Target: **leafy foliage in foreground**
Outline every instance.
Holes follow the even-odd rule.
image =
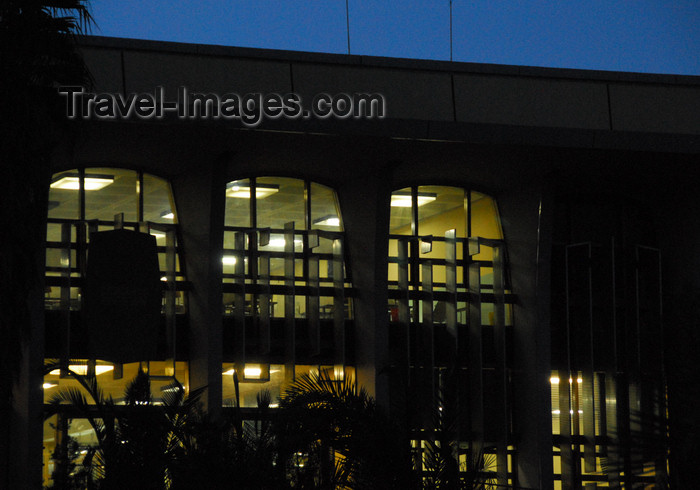
[[[411,464],[408,440],[400,435],[400,430],[377,405],[364,389],[358,389],[353,379],[347,377],[341,380],[335,380],[324,374],[308,374],[300,377],[282,396],[275,432],[279,435],[279,459],[285,466],[288,480],[292,481],[295,488],[314,488],[399,489],[412,488],[415,477],[410,470]]]
[[[269,391],[258,394],[257,420],[244,420],[239,404],[223,412],[225,416],[215,419],[200,410],[201,389],[185,395],[182,387],[163,393],[163,406],[154,406],[148,374],[140,371],[125,391],[123,406],[104,396],[94,377],[73,374],[83,388],[62,390],[51,399],[52,413],[60,412],[62,404],[68,403],[90,423],[99,444],[87,451],[80,468],[66,457],[66,466],[54,472],[54,488],[107,490],[124,488],[184,490],[201,487],[203,482],[209,490],[239,488],[255,490],[330,489],[487,489],[484,467],[489,458],[479,451],[465,469],[461,468],[449,422],[440,412],[436,414],[434,437],[426,440],[421,461],[414,463],[410,442],[410,432],[386,414],[369,394],[350,378],[336,380],[323,373],[300,376],[281,396],[279,409],[271,411]]]
[[[187,459],[187,446],[182,443],[190,437],[199,413],[198,402],[203,390],[196,390],[185,396],[182,385],[163,394],[163,406],[155,406],[152,399],[149,376],[141,370],[126,388],[123,405],[118,405],[111,396],[105,397],[97,382],[96,377],[71,373],[83,389],[71,388],[59,392],[48,401],[52,408],[46,416],[59,412],[62,404],[68,403],[88,421],[97,439],[97,446],[88,451],[82,463],[84,470],[79,476],[85,488],[118,489],[133,487],[145,489],[171,488],[172,476],[181,461]]]

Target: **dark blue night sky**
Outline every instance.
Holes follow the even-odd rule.
[[[696,0],[558,0],[453,0],[453,59],[457,61],[624,71],[700,75],[700,1]],[[98,27],[92,33],[98,35],[197,43],[339,53],[347,53],[346,0],[173,1],[93,0],[91,4]],[[449,0],[406,0],[399,2],[372,0],[349,0],[351,54],[446,60],[450,59]]]

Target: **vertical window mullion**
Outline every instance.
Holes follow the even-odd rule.
[[[305,213],[305,217],[304,230],[310,230],[312,221],[311,220],[311,182],[308,180],[304,180],[304,195]]]
[[[85,197],[85,170],[86,169],[82,168],[78,170],[79,172],[79,204],[80,209],[79,211],[80,215],[80,220],[86,220]]]
[[[472,237],[472,228],[471,205],[471,191],[467,190],[465,194],[465,200],[464,204],[465,208],[466,223],[467,233],[466,232],[467,237]]]
[[[250,180],[250,224],[253,229],[257,229],[257,184],[256,177],[252,177]]]
[[[309,266],[310,254],[308,233],[311,228],[311,184],[309,180],[304,180],[304,199],[305,211],[304,216],[304,228],[305,232],[302,236],[303,258],[304,256],[302,271],[304,283],[308,286],[309,276]]]
[[[138,171],[137,176],[137,222],[140,223],[144,220],[144,176],[142,171]]]
[[[419,231],[418,228],[418,194],[417,187],[413,186],[411,189],[411,232],[412,236],[418,236]]]
[[[409,275],[410,287],[415,291],[421,290],[420,283],[419,242],[415,239],[410,241],[410,253],[409,258],[410,270]],[[418,222],[419,218],[418,207],[418,190],[417,186],[411,186],[411,230],[413,238],[419,236],[419,229]],[[413,304],[413,310],[412,321],[417,324],[420,320],[419,314],[418,301],[414,299]]]

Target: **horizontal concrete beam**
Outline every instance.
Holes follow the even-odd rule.
[[[381,93],[386,99],[386,119],[366,125],[353,121],[321,120],[293,121],[264,121],[260,128],[353,134],[358,128],[377,127],[384,136],[459,141],[494,140],[487,135],[507,134],[504,144],[521,144],[651,150],[643,135],[653,142],[662,142],[657,151],[675,151],[668,147],[668,137],[679,136],[680,152],[695,152],[700,146],[700,77],[638,74],[427,61],[207,46],[107,38],[83,38],[83,53],[95,79],[95,90],[99,92],[152,92],[156,86],[163,86],[168,99],[175,99],[177,88],[184,85],[191,91],[214,93],[298,93],[306,106],[317,93]]]

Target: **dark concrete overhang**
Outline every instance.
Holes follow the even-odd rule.
[[[292,120],[264,120],[255,130],[329,134],[370,135],[401,139],[447,141],[472,143],[686,153],[700,153],[700,77],[527,67],[300,52],[84,36],[80,41],[85,59],[95,78],[95,91],[115,93],[151,93],[160,85],[174,100],[178,87],[185,86],[191,91],[220,94],[231,93],[297,93],[307,102],[317,93],[382,93],[386,99],[387,117],[381,120],[324,119]],[[239,121],[190,121],[186,124],[226,124],[243,128]]]

